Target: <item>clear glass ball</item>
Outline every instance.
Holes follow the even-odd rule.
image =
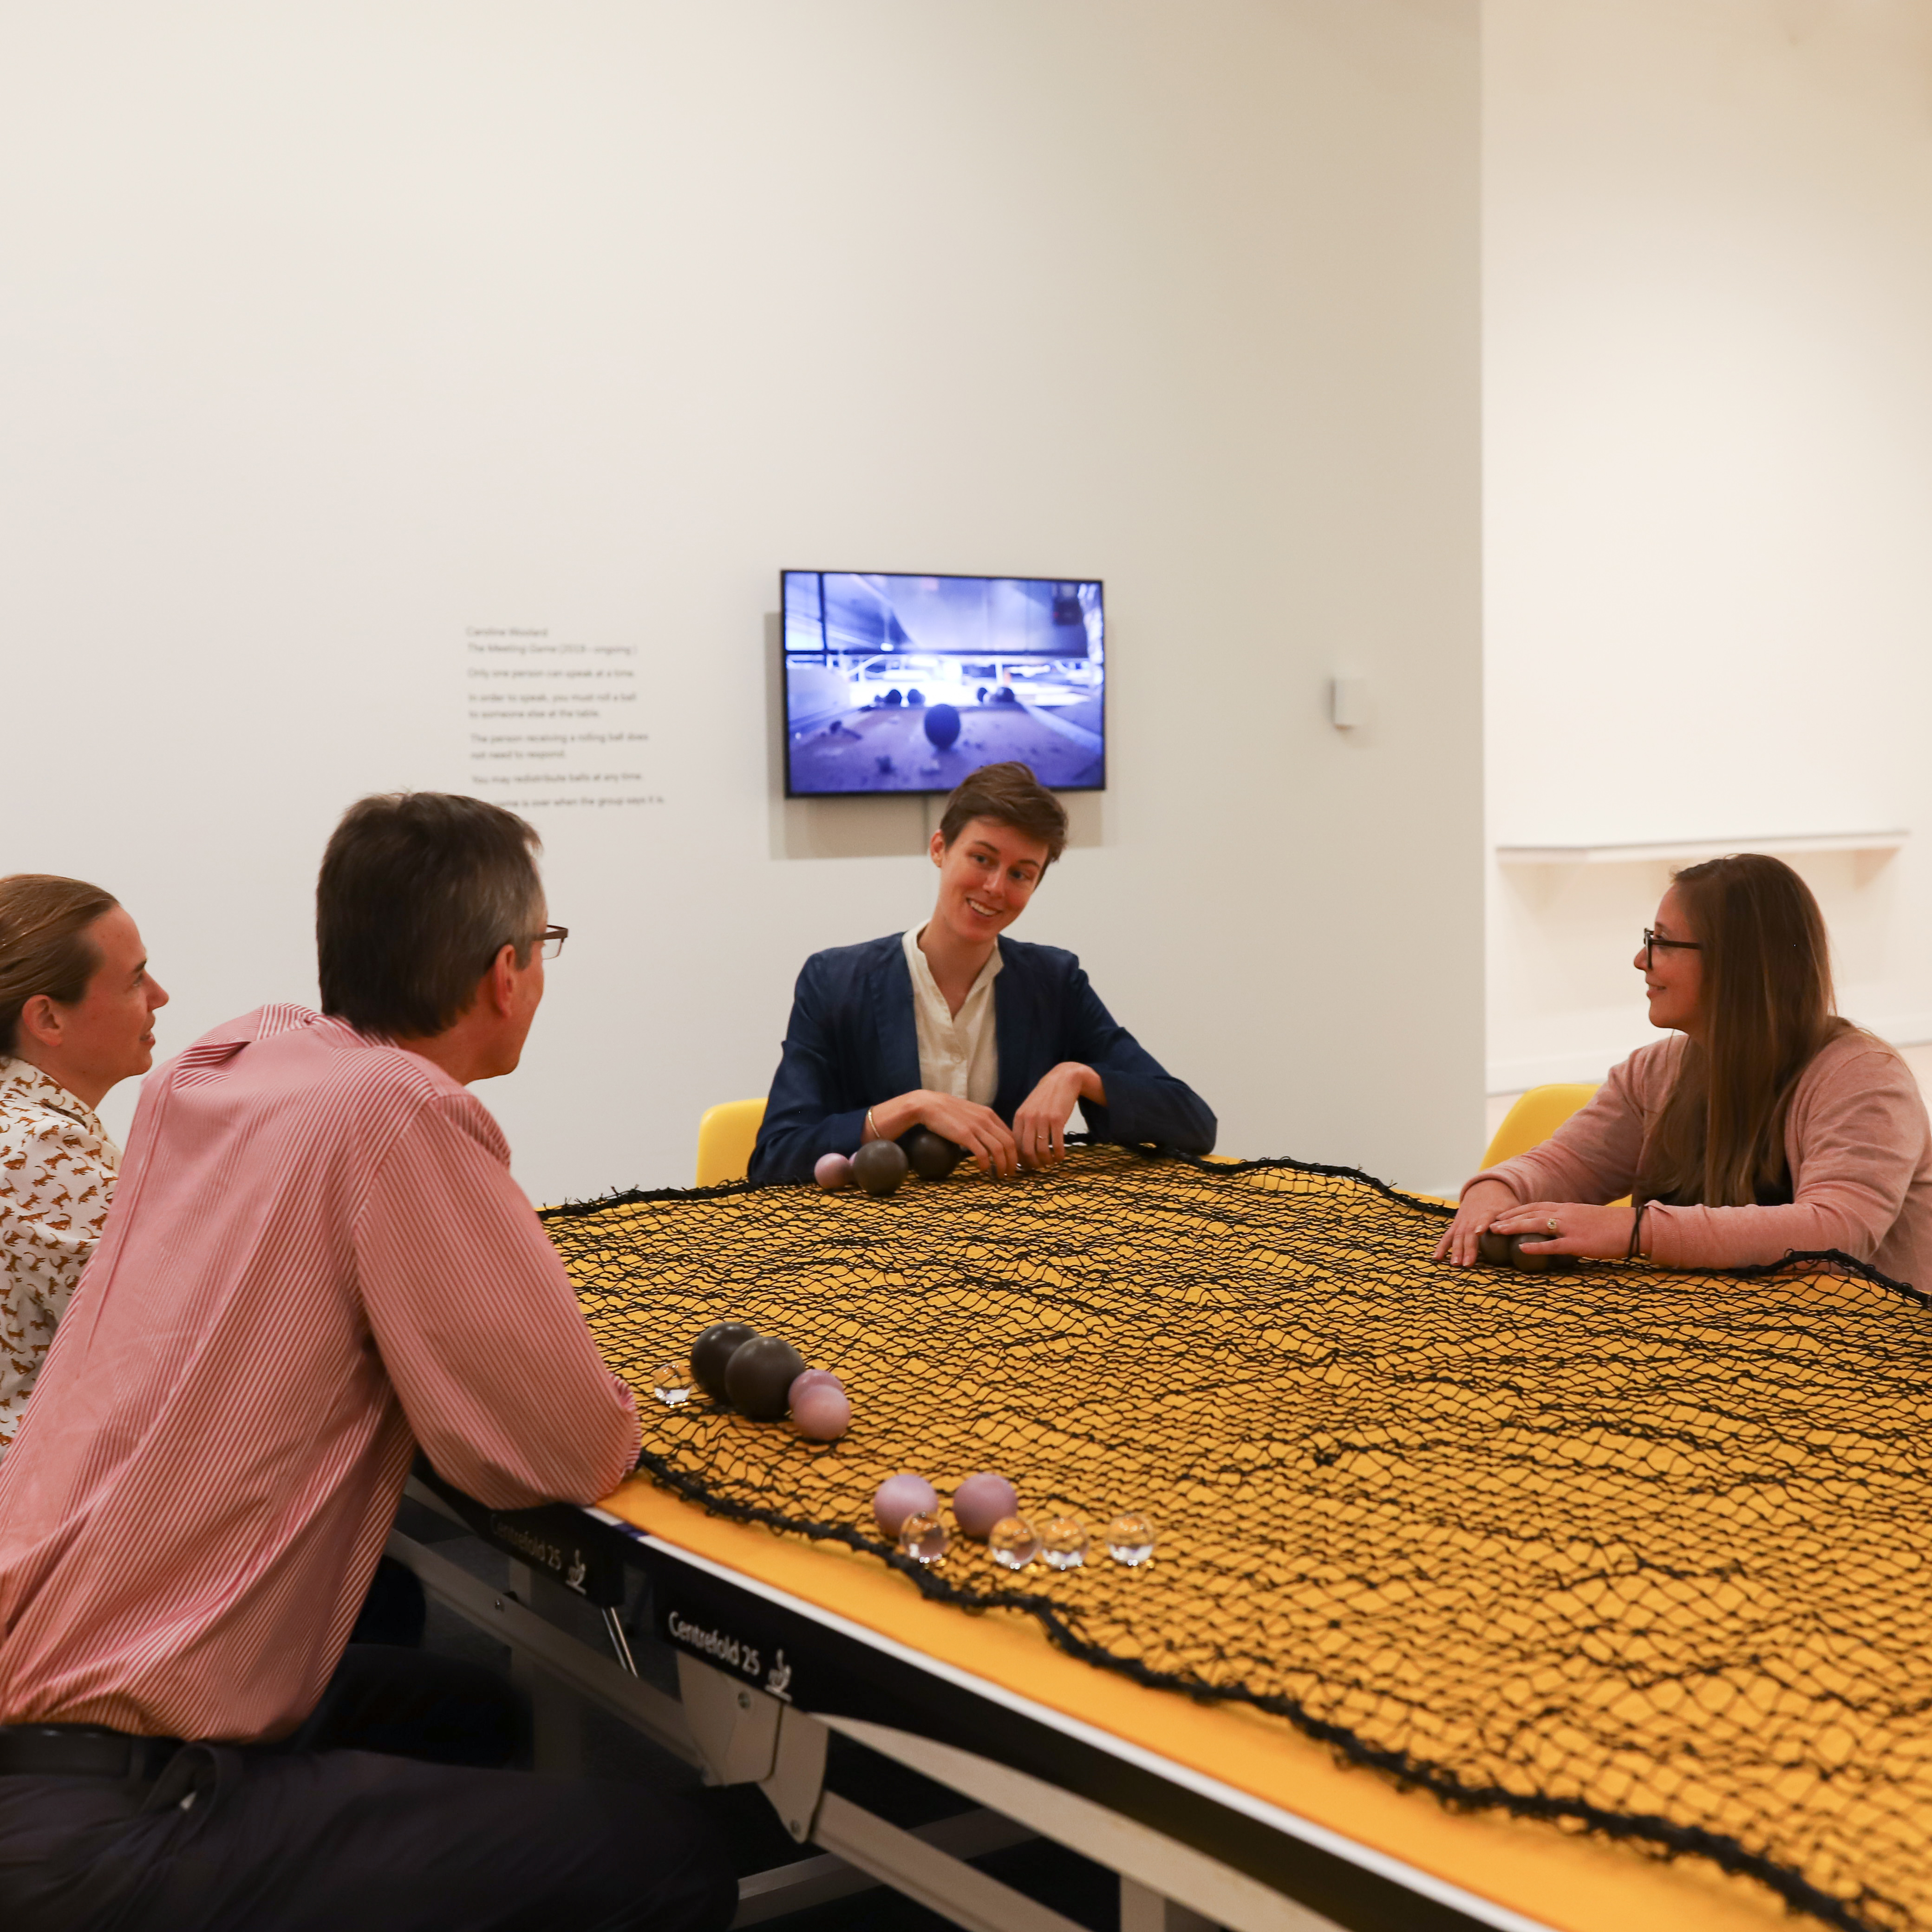
[[[1041,1553],[1045,1563],[1058,1570],[1082,1566],[1090,1540],[1086,1525],[1078,1516],[1064,1514],[1054,1516],[1042,1526],[1040,1532]]]
[[[656,1400],[668,1407],[682,1407],[691,1400],[693,1391],[692,1379],[688,1365],[682,1362],[668,1361],[658,1366],[652,1376],[652,1392]]]
[[[1041,1539],[1026,1519],[1016,1515],[1004,1517],[991,1526],[987,1538],[988,1552],[995,1563],[1016,1571],[1029,1565],[1041,1552]]]
[[[931,1566],[943,1561],[949,1544],[949,1534],[938,1515],[916,1513],[906,1517],[901,1526],[897,1544],[901,1552],[924,1565]]]
[[[1152,1560],[1156,1540],[1156,1526],[1151,1519],[1142,1512],[1129,1510],[1117,1516],[1108,1524],[1104,1538],[1110,1557],[1126,1567],[1138,1567]]]

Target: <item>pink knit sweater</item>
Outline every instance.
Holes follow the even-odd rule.
[[[1834,1039],[1819,1052],[1799,1079],[1786,1121],[1784,1142],[1795,1198],[1790,1205],[1730,1207],[1653,1205],[1644,1216],[1645,1246],[1654,1262],[1681,1269],[1718,1268],[1778,1261],[1790,1250],[1842,1250],[1898,1280],[1932,1290],[1932,1124],[1913,1075],[1890,1046],[1856,1030]],[[1670,1092],[1685,1042],[1678,1035],[1640,1050],[1616,1068],[1588,1103],[1541,1145],[1472,1178],[1504,1183],[1520,1200],[1605,1203],[1630,1191],[1652,1129]]]

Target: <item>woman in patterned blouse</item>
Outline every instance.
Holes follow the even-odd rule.
[[[145,950],[133,920],[109,893],[78,880],[25,874],[0,880],[0,1456],[11,1442],[46,1352],[105,1220],[120,1154],[93,1111],[113,1085],[152,1065],[152,1014],[169,997],[148,973]]]

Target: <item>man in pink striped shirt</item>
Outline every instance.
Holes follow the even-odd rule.
[[[106,1233],[0,1474],[0,1922],[10,1932],[111,1925],[118,1932],[272,1924],[278,1928],[710,1928],[729,1921],[736,1890],[708,1827],[693,1814],[628,1787],[562,1783],[476,1765],[489,1749],[404,1744],[410,1757],[348,1748],[372,1718],[387,1742],[477,1701],[460,1666],[408,1652],[345,1648],[418,1446],[451,1481],[495,1508],[598,1499],[633,1466],[639,1438],[631,1394],[601,1364],[556,1256],[514,1180],[501,1131],[466,1085],[516,1066],[560,930],[548,928],[528,826],[482,801],[418,794],[364,800],[346,814],[325,857],[316,900],[323,1015],[272,1006],[214,1030],[146,1082]]]

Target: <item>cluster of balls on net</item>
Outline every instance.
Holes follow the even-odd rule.
[[[788,1413],[798,1433],[816,1442],[836,1442],[849,1430],[852,1415],[850,1399],[839,1378],[828,1370],[812,1368],[790,1343],[734,1319],[709,1324],[694,1341],[688,1358],[692,1378],[707,1394],[754,1421],[777,1421]],[[959,1483],[952,1498],[952,1519],[961,1534],[986,1544],[994,1561],[1016,1570],[1040,1557],[1056,1568],[1077,1567],[1084,1561],[1088,1540],[1084,1526],[1076,1517],[1054,1517],[1038,1531],[1018,1513],[1018,1492],[1010,1480],[995,1472],[982,1472]],[[920,1563],[928,1565],[942,1560],[950,1542],[935,1488],[925,1477],[906,1471],[886,1479],[874,1496],[874,1516],[882,1532]],[[1105,1538],[1110,1556],[1132,1568],[1150,1558],[1155,1536],[1151,1523],[1136,1512],[1126,1512],[1110,1524]]]
[[[952,1494],[951,1508],[954,1522],[962,1535],[986,1544],[994,1563],[1020,1570],[1038,1558],[1056,1570],[1081,1567],[1090,1546],[1086,1526],[1078,1517],[1064,1514],[1049,1517],[1038,1528],[1020,1514],[1018,1493],[1012,1482],[997,1472],[982,1472],[962,1480]],[[901,1472],[881,1483],[874,1498],[874,1515],[881,1532],[905,1554],[928,1568],[943,1561],[951,1542],[933,1484],[916,1472]],[[1109,1556],[1129,1568],[1137,1568],[1151,1559],[1156,1539],[1153,1523],[1139,1511],[1126,1511],[1108,1523],[1102,1537]]]
[[[754,1420],[778,1420],[789,1413],[797,1432],[812,1440],[830,1442],[844,1436],[852,1420],[850,1400],[838,1377],[827,1370],[812,1368],[789,1342],[760,1333],[742,1321],[724,1321],[711,1324],[698,1336],[689,1353],[692,1376],[707,1394]]]
[[[820,1157],[814,1167],[814,1178],[820,1187],[832,1191],[855,1183],[868,1194],[881,1198],[894,1192],[910,1170],[932,1180],[945,1178],[964,1156],[962,1148],[923,1126],[908,1136],[904,1144],[883,1138],[866,1142],[851,1156],[831,1152]]]

